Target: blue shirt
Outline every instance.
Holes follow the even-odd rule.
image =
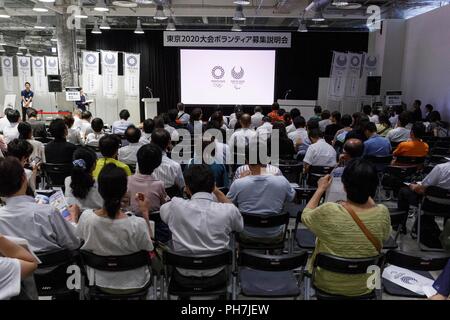
[[[363,156],[389,156],[391,153],[391,145],[388,139],[387,139],[376,134],[374,135],[364,142],[364,149]]]
[[[30,98],[34,97],[34,95],[33,91],[22,90],[21,93],[21,97],[24,97],[27,102]],[[21,106],[23,106],[23,101],[21,101]]]

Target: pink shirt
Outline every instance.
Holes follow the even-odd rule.
[[[166,202],[167,195],[162,181],[156,179],[151,175],[145,175],[138,173],[134,175],[128,177],[128,191],[130,195],[131,201],[131,207],[134,212],[138,212],[138,206],[135,197],[136,193],[143,193],[150,202],[152,211],[157,211],[161,208],[159,207]]]

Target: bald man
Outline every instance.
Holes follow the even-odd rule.
[[[245,146],[249,144],[252,140],[256,141],[256,137],[257,135],[255,130],[251,129],[251,116],[248,114],[243,114],[240,119],[241,128],[236,130],[231,136],[228,142],[231,151],[234,151],[240,154],[245,152]],[[243,152],[239,152],[240,149]],[[236,151],[235,146],[237,148]]]
[[[339,164],[345,166],[345,163],[351,160],[351,159],[358,158],[362,157],[362,156],[364,152],[364,144],[361,140],[352,138],[346,141],[343,147],[343,151],[340,156],[339,159]]]

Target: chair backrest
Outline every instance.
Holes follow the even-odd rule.
[[[392,162],[393,156],[391,155],[387,156],[364,156],[364,160],[365,159],[373,163],[374,164],[383,164],[388,165]]]
[[[331,173],[334,168],[335,167],[323,166],[316,166],[310,165],[309,170],[307,178],[307,185],[310,186],[316,187],[319,179],[324,176]]]
[[[36,253],[37,257],[41,260],[41,262],[38,266],[39,269],[41,269],[58,266],[59,265],[69,263],[74,261],[75,253],[66,249],[62,249],[64,250],[60,250],[48,252]]]
[[[283,175],[289,182],[294,183],[299,183],[300,181],[300,177],[302,173],[303,169],[303,165],[300,163],[292,164],[288,164],[280,163],[279,166],[278,166]]]
[[[233,255],[231,250],[226,250],[216,253],[200,255],[187,254],[185,255],[168,250],[163,250],[163,260],[165,265],[170,266],[194,270],[204,270],[228,266],[232,265],[232,257]]]
[[[97,270],[115,272],[133,270],[145,266],[149,266],[151,262],[150,259],[150,254],[146,251],[142,251],[127,255],[119,256],[100,256],[84,250],[80,250],[81,259],[83,264]]]
[[[425,195],[422,203],[422,207],[421,207],[423,211],[429,214],[431,213],[435,215],[442,216],[450,216],[450,190],[449,190],[434,186],[428,186],[425,191]]]
[[[308,251],[302,251],[294,254],[280,255],[267,255],[259,253],[250,252],[243,249],[239,256],[239,265],[243,267],[247,267],[258,270],[269,271],[286,271],[293,270],[298,268],[305,267],[308,259]]]
[[[175,185],[169,188],[166,188],[165,190],[167,194],[170,198],[177,197],[182,197],[183,195],[184,194],[182,192],[178,186]]]
[[[450,255],[431,256],[421,255],[415,255],[412,253],[408,253],[396,250],[389,250],[386,254],[385,263],[393,265],[403,268],[420,271],[436,271],[444,269],[450,257]]]
[[[43,173],[47,183],[50,187],[59,186],[64,186],[64,182],[65,178],[71,175],[71,171],[73,166],[71,163],[63,164],[59,164],[43,163],[42,166]]]
[[[384,260],[383,255],[373,257],[363,258],[345,258],[323,253],[319,253],[316,257],[314,264],[314,270],[318,267],[325,270],[337,273],[346,274],[364,274],[368,273],[368,268],[371,266],[377,266],[381,268],[383,266]]]
[[[391,226],[396,227],[405,223],[408,217],[408,212],[406,211],[400,211],[398,212],[394,212],[390,214]]]
[[[266,228],[271,228],[280,226],[287,225],[289,221],[289,213],[275,214],[266,215],[256,214],[245,213],[241,212],[245,226],[250,227],[265,229]]]
[[[417,157],[401,156],[397,156],[396,158],[396,162],[399,163],[410,165],[420,165],[424,163],[426,159],[426,157]]]
[[[388,166],[386,169],[387,173],[393,175],[402,179],[415,174],[417,171],[417,167],[413,166],[412,167],[410,166],[405,167],[403,166]]]

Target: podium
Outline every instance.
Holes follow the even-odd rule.
[[[302,116],[307,120],[312,116],[314,115],[314,106],[315,108],[317,102],[312,100],[278,100],[280,107],[284,109],[288,112],[294,108],[298,108],[300,111]]]
[[[145,98],[141,101],[145,103],[144,109],[145,107],[145,119],[149,119],[150,118],[152,119],[158,115],[157,112],[157,105],[160,100],[159,98]]]

